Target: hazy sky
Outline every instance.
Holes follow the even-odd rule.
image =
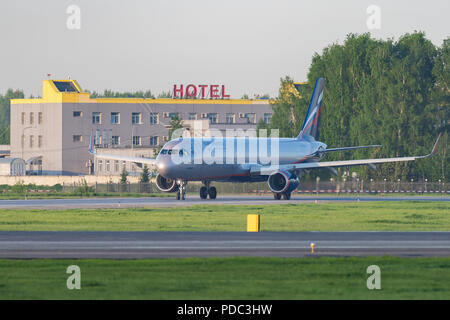
[[[53,78],[72,78],[77,80],[83,88],[100,91],[107,88],[121,91],[151,89],[153,93],[172,90],[173,84],[224,84],[232,97],[238,98],[243,94],[268,93],[273,96],[277,94],[280,78],[288,75],[299,81],[305,81],[312,55],[333,42],[342,43],[348,33],[362,33],[370,31],[375,38],[398,37],[406,32],[423,31],[438,46],[450,34],[450,0],[371,1],[359,0],[298,1],[280,0],[101,0],[27,0],[0,0],[0,93],[10,87],[24,89],[26,94],[41,95],[41,81],[50,72]],[[372,4],[381,7],[381,30],[369,30],[366,24],[369,15],[365,10]],[[80,7],[80,29],[71,30],[66,26],[69,15],[65,12],[71,4]]]

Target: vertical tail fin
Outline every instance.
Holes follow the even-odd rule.
[[[323,96],[324,84],[324,79],[319,77],[316,81],[312,96],[310,101],[302,128],[300,133],[296,139],[301,139],[305,136],[311,136],[316,140],[320,139],[319,138],[320,117],[321,113]]]

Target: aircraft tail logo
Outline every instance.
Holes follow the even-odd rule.
[[[317,140],[319,139],[320,118],[323,101],[324,82],[324,78],[317,78],[316,82],[310,102],[300,134],[297,138],[301,139],[305,136],[310,136]]]

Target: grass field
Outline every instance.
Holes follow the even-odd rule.
[[[328,258],[323,257],[314,259],[276,258],[212,258],[133,260],[0,260],[0,299],[450,299],[450,258],[394,258],[390,257],[376,258]],[[367,290],[366,281],[369,276],[366,272],[367,267],[374,264],[381,268],[381,290]],[[68,275],[66,271],[67,267],[74,264],[81,268],[81,290],[68,290],[66,286]]]
[[[104,193],[100,192],[94,193],[83,194],[67,192],[49,192],[47,193],[24,193],[20,194],[16,193],[0,193],[0,200],[12,200],[35,199],[60,199],[83,198],[108,198],[131,197],[175,197],[175,194],[163,193],[114,193],[112,192],[108,193]]]
[[[40,193],[38,192],[34,193],[30,192],[26,193],[13,193],[9,192],[1,193],[0,191],[0,200],[12,200],[35,199],[58,199],[81,198],[108,198],[131,197],[170,197],[175,198],[177,193],[162,193],[164,192],[153,193],[115,192],[95,192],[84,194],[73,192],[52,192]],[[355,198],[362,197],[372,197],[376,198],[387,197],[437,197],[444,197],[449,195],[445,193],[394,193],[372,194],[343,193],[339,194],[333,193],[300,193],[293,196],[297,198],[314,196],[315,197],[351,197]],[[258,193],[231,193],[221,192],[220,195],[239,196],[251,196],[262,195]],[[188,192],[186,197],[198,197],[198,193]],[[271,196],[271,193],[265,193],[264,196]]]
[[[262,205],[218,205],[210,206],[206,205],[172,208],[144,208],[98,209],[42,210],[31,210],[13,209],[0,211],[0,230],[47,231],[69,230],[78,231],[244,231],[246,227],[246,214],[261,213],[261,231],[450,231],[450,202],[423,202],[405,201],[403,202],[372,202],[300,204]]]

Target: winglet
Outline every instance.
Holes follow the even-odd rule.
[[[89,151],[90,154],[96,154],[96,153],[93,147],[94,145],[93,129],[92,129],[90,138]]]
[[[433,156],[437,151],[439,143],[440,140],[443,133],[444,132],[441,132],[436,140],[436,141],[430,154],[424,156],[418,157],[416,158],[425,158]]]
[[[430,156],[435,154],[436,153],[438,148],[439,142],[443,133],[444,132],[441,132],[438,137],[435,143],[431,153],[430,152]]]

